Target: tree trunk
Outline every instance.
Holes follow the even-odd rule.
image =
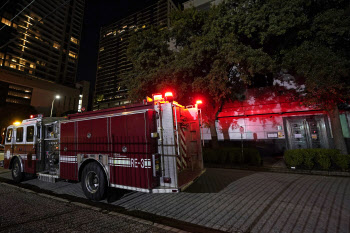
[[[210,122],[210,126],[211,138],[211,142],[212,148],[219,148],[218,138],[215,124],[215,120],[214,122]]]
[[[335,149],[336,149],[340,150],[342,154],[347,154],[347,149],[343,134],[340,119],[339,114],[339,110],[337,106],[334,106],[336,107],[329,111],[329,114],[331,123],[331,127]]]

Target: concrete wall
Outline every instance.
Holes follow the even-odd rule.
[[[31,101],[31,105],[36,108],[38,112],[43,114],[46,116],[50,115],[51,106],[52,102],[56,95],[60,95],[60,99],[56,99],[54,103],[54,107],[53,112],[54,116],[56,113],[59,115],[70,110],[77,111],[80,91],[79,89],[69,87],[57,84],[47,81],[9,71],[0,68],[0,80],[6,82],[19,85],[33,88],[32,96]]]

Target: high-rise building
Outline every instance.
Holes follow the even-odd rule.
[[[102,27],[100,31],[100,36],[99,51],[97,73],[95,88],[94,109],[100,109],[123,105],[129,103],[127,96],[127,90],[122,84],[121,74],[131,69],[133,65],[127,60],[126,53],[127,47],[129,43],[130,32],[144,29],[153,25],[157,25],[167,27],[170,25],[170,12],[176,8],[175,4],[170,0],[159,0],[157,1],[153,1],[144,8],[124,18]]]
[[[78,107],[87,106],[86,100],[88,96],[82,97],[82,89],[86,90],[87,83],[76,84],[76,75],[85,2],[84,0],[57,0],[53,1],[41,0],[13,0],[9,1],[1,1],[0,8],[0,108],[9,104],[30,105],[36,108],[38,112],[49,115],[53,98],[57,95],[61,96],[60,100],[55,101],[54,112],[58,115],[71,111],[78,111]]]
[[[193,7],[200,11],[204,11],[209,10],[211,6],[220,4],[223,0],[190,0],[183,3],[184,9],[190,8]]]
[[[74,86],[76,73],[80,39],[84,9],[84,0],[57,0],[53,1],[41,0],[15,0],[13,1],[7,1],[0,10],[0,68],[12,70],[38,78],[69,86]]]

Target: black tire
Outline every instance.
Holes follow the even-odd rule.
[[[15,158],[13,162],[11,171],[13,180],[17,183],[19,183],[23,180],[24,176],[24,174],[25,173],[21,172],[21,166],[20,162],[18,158]]]
[[[92,162],[88,164],[87,164],[82,173],[81,184],[82,184],[82,188],[86,197],[91,200],[95,201],[99,201],[105,199],[107,192],[107,182],[104,171],[101,166],[97,163],[96,162]]]

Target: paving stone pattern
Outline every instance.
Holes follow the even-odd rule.
[[[291,174],[259,172],[259,173],[248,172],[242,175],[242,171],[220,169],[213,170],[207,169],[209,173],[219,174],[221,170],[226,176],[231,172],[232,182],[218,192],[199,193],[185,192],[174,194],[151,194],[136,192],[129,192],[120,199],[112,203],[130,210],[139,210],[204,226],[229,232],[241,231],[246,232],[350,232],[350,178]],[[52,184],[35,180],[31,180],[26,182],[57,193],[74,195],[84,197],[80,185],[63,182]],[[219,188],[213,184],[213,191]],[[204,180],[203,185],[208,185]],[[215,182],[215,179],[210,181]]]

